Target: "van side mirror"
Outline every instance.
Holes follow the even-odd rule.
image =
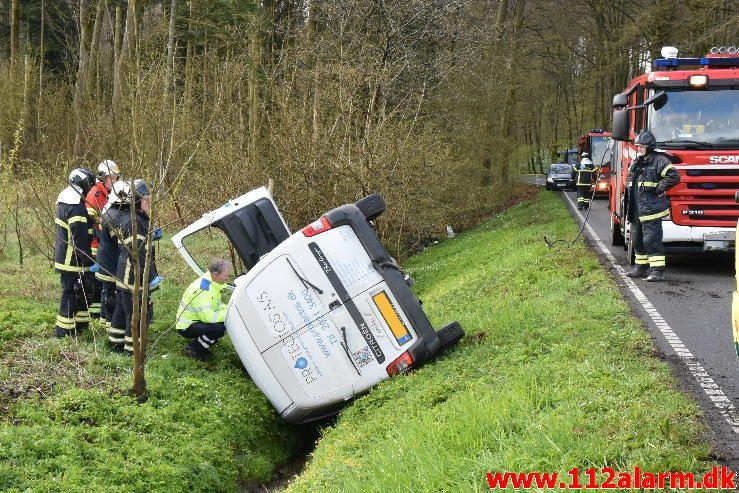
[[[625,109],[616,109],[613,111],[612,122],[612,138],[617,141],[629,141],[629,111]]]
[[[619,93],[620,94],[616,94],[613,98],[612,107],[615,108],[620,108],[626,106],[628,103],[628,99],[627,95]]]

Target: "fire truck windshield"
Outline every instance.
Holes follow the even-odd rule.
[[[599,136],[591,136],[591,159],[596,167],[605,166],[611,166],[611,150],[608,148],[611,140],[611,137]]]
[[[666,104],[658,109],[653,106],[649,106],[649,128],[662,148],[739,148],[739,90],[724,90],[668,91]]]

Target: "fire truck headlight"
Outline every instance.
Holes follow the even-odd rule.
[[[689,82],[691,86],[696,87],[702,87],[706,86],[708,82],[708,78],[707,75],[691,75],[689,79]]]

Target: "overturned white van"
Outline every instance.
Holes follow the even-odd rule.
[[[236,279],[225,322],[230,337],[247,372],[287,422],[300,423],[335,414],[345,402],[386,378],[422,364],[430,359],[442,348],[456,343],[465,333],[456,321],[435,332],[410,287],[410,280],[380,243],[371,222],[385,210],[384,201],[378,194],[329,211],[315,222],[292,235],[266,189],[260,188],[244,195],[205,215],[172,238],[175,246],[197,273],[203,272],[182,243],[185,238],[205,228],[216,227],[223,231],[249,271]]]

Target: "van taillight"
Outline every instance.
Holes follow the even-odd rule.
[[[302,229],[302,233],[307,237],[311,237],[324,232],[330,230],[332,226],[327,218],[324,216],[307,226]]]
[[[387,366],[386,370],[389,376],[393,376],[400,373],[404,373],[412,366],[413,362],[411,355],[407,352],[405,352],[391,363]]]

